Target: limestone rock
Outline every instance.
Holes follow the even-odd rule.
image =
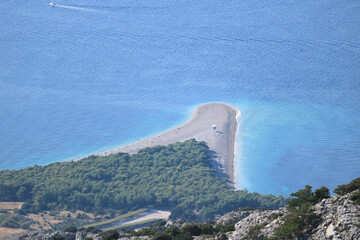
[[[316,214],[320,215],[320,220],[316,226],[311,226],[312,230],[307,233],[305,239],[332,239],[353,240],[360,239],[360,207],[352,202],[349,198],[353,193],[350,193],[343,196],[337,195],[327,199],[323,199],[320,203],[316,204],[313,208]],[[289,213],[288,212],[287,208],[272,211],[268,210],[262,211],[256,210],[240,214],[232,212],[223,216],[218,221],[226,223],[234,219],[239,219],[235,226],[235,231],[227,233],[228,238],[233,240],[248,239],[261,239],[265,236],[269,237],[273,236],[275,229],[282,224],[282,217]]]
[[[234,211],[227,213],[219,218],[217,221],[217,224],[222,224],[226,225],[235,223],[239,221],[244,218],[248,217],[252,212],[253,211],[246,211],[236,210],[238,211]]]

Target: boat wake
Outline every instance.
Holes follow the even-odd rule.
[[[82,7],[70,5],[55,4],[50,6],[64,8],[74,10],[84,11],[93,12],[101,12],[101,10],[94,9],[85,7]]]

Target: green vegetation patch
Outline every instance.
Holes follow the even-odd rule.
[[[12,214],[0,214],[0,227],[3,222],[4,221]]]
[[[348,184],[340,185],[334,190],[335,193],[340,195],[344,195],[348,193],[355,192],[353,191],[359,190],[350,196],[350,200],[352,200],[355,204],[360,205],[360,177],[356,179],[352,181]]]
[[[232,191],[228,186],[226,180],[216,176],[216,171],[212,166],[212,159],[206,143],[197,141],[193,139],[185,142],[143,149],[136,154],[131,155],[124,153],[120,153],[107,156],[91,156],[78,161],[57,163],[44,166],[36,166],[18,170],[5,170],[0,172],[0,201],[25,201],[22,207],[22,211],[35,212],[47,210],[83,210],[87,212],[102,213],[110,209],[126,212],[142,208],[162,208],[171,209],[173,219],[178,218],[185,220],[204,220],[213,218],[215,214],[222,214],[245,206],[252,207],[277,208],[285,205],[286,201],[283,197],[276,197],[272,195],[262,195],[245,191]]]
[[[21,215],[11,214],[0,214],[0,227],[13,228],[19,228],[28,229],[33,222],[32,220],[25,217]]]
[[[311,186],[307,185],[306,184],[305,188],[291,194],[294,198],[289,201],[288,206],[289,213],[283,217],[283,223],[277,228],[275,230],[274,236],[266,239],[292,239],[303,238],[306,234],[308,232],[317,227],[319,222],[320,216],[316,214],[313,208],[314,205],[322,200],[322,199],[330,197],[329,189],[324,186],[318,189],[313,192]]]

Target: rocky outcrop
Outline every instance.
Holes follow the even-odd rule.
[[[219,218],[217,221],[217,224],[222,224],[226,225],[236,223],[245,218],[249,216],[254,211],[248,211],[236,210],[238,211],[234,211],[227,213]]]
[[[26,239],[31,240],[47,240],[54,239],[62,237],[67,240],[83,240],[81,239],[76,239],[76,235],[75,233],[61,232],[53,232],[49,233],[37,233],[33,235],[26,238]]]
[[[353,194],[351,193],[343,196],[336,195],[328,199],[324,199],[319,203],[315,207],[315,212],[321,216],[321,222],[318,227],[313,230],[309,235],[309,239],[360,239],[360,207],[354,204],[348,197]]]
[[[71,233],[65,232],[53,232],[49,233],[38,233],[28,237],[22,239],[31,240],[52,240],[56,239],[73,240],[82,240],[86,239],[101,240],[101,235],[99,234],[90,233],[82,232]],[[150,237],[146,236],[135,236],[133,237],[122,237],[118,239],[120,240],[150,240]]]
[[[125,237],[118,239],[121,240],[148,240],[152,239],[148,236],[134,236],[132,237]]]
[[[282,222],[281,217],[287,214],[287,210],[284,208],[277,210],[258,210],[248,211],[249,215],[241,220],[235,224],[235,231],[227,233],[227,237],[230,239],[251,239],[255,237],[261,238],[265,236],[272,236],[274,231]]]
[[[296,225],[300,226],[297,232],[293,232],[280,239],[305,239],[316,240],[320,239],[347,240],[355,240],[360,239],[360,206],[351,201],[350,196],[354,193],[350,193],[343,196],[338,195],[325,199],[314,205],[307,205],[313,201],[306,202],[306,206],[305,211],[301,211],[301,214],[286,207],[278,210],[240,210],[231,212],[224,215],[218,219],[217,224],[229,225],[235,223],[235,231],[226,233],[226,237],[221,233],[217,233],[207,239],[223,239],[227,238],[232,240],[249,239],[261,239],[274,236],[276,230],[284,223],[284,219],[288,216],[296,217],[296,221],[300,221],[302,225]],[[97,234],[86,232],[67,233],[65,232],[54,232],[50,233],[39,233],[24,239],[31,240],[51,240],[55,239],[74,240],[84,240],[86,239],[101,240],[101,234]],[[176,226],[181,229],[186,227],[190,223],[175,222],[169,221],[157,230],[161,232],[170,227]],[[131,237],[125,232],[121,232],[120,236],[126,236],[118,239],[125,240],[150,240],[152,236]],[[310,216],[315,221],[308,221],[308,226],[304,224]],[[204,236],[199,236],[192,239],[204,239]],[[293,222],[286,226],[294,226]],[[295,233],[303,238],[295,237]],[[310,226],[309,222],[315,223]],[[283,235],[284,228],[281,233]]]
[[[309,226],[310,229],[304,239],[334,239],[351,240],[360,239],[360,207],[348,199],[352,193],[342,196],[336,195],[328,199],[324,199],[313,207],[314,211],[320,218],[316,226]],[[262,211],[258,210],[242,212],[235,212],[229,213],[220,218],[218,223],[230,223],[234,220],[239,220],[235,226],[235,231],[227,233],[228,238],[233,240],[244,239],[261,239],[266,236],[269,237],[273,236],[275,229],[281,225],[283,221],[283,217],[289,213],[286,207],[281,209],[272,211],[268,210]]]

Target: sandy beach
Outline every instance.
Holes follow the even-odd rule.
[[[216,167],[220,173],[225,173],[231,182],[231,185],[234,187],[235,174],[234,169],[234,154],[236,133],[238,128],[237,118],[239,111],[231,106],[221,103],[209,103],[207,104],[201,105],[197,108],[193,117],[187,122],[182,125],[153,137],[146,139],[127,145],[108,150],[100,153],[98,155],[104,156],[115,153],[124,152],[132,154],[146,147],[151,147],[159,145],[166,145],[177,142],[182,142],[192,138],[197,140],[206,142],[212,152]],[[212,131],[212,125],[216,125],[216,130]]]

